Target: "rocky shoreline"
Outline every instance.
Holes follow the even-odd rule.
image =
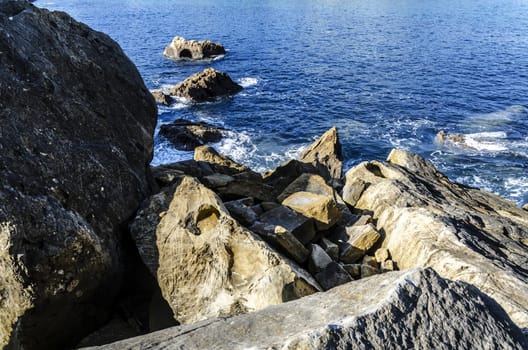
[[[114,41],[61,13],[38,9],[27,1],[0,1],[0,165],[0,349],[58,349],[96,346],[103,349],[172,348],[221,349],[266,348],[310,349],[385,348],[479,348],[528,349],[528,305],[528,211],[491,193],[453,183],[426,160],[405,150],[393,149],[385,162],[365,161],[342,174],[342,155],[337,128],[331,128],[299,156],[262,175],[206,146],[222,132],[210,126],[176,122],[170,131],[194,152],[195,159],[151,168],[154,129],[157,121],[156,103],[134,66]],[[216,95],[190,85],[203,85],[209,79],[197,75],[173,91],[194,91],[196,103],[236,92],[236,85]],[[205,74],[224,85],[225,75],[208,69]],[[170,103],[170,98],[161,93],[159,103]],[[178,51],[178,58],[190,59],[188,52]],[[198,56],[198,42],[191,42]]]

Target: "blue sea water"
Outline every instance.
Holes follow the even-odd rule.
[[[245,87],[243,92],[231,98],[212,103],[191,105],[180,102],[159,109],[159,125],[180,118],[207,121],[233,130],[228,137],[215,146],[236,160],[262,171],[292,157],[331,126],[338,126],[348,169],[362,160],[385,159],[392,148],[399,147],[419,154],[430,160],[453,180],[495,192],[521,204],[528,203],[528,1],[524,0],[306,0],[302,1],[200,0],[189,1],[175,0],[38,0],[35,4],[49,9],[66,11],[77,19],[113,37],[137,66],[149,88],[154,89],[175,84],[208,66],[224,71]],[[177,35],[190,39],[208,39],[223,43],[229,52],[222,59],[198,63],[177,63],[162,57],[163,48]],[[192,157],[192,153],[177,151],[157,136],[154,165]],[[465,134],[469,147],[434,143],[435,136],[439,130]]]

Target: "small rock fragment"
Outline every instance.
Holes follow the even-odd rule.
[[[391,260],[387,260],[381,263],[381,272],[385,272],[394,271],[395,269],[394,262]]]

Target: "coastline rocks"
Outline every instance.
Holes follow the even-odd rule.
[[[327,196],[304,191],[299,192],[295,192],[283,200],[282,205],[286,206],[300,214],[313,219],[318,230],[325,230],[333,226],[339,221],[341,214],[337,207],[336,203],[332,198]]]
[[[283,258],[255,235],[241,226],[231,217],[218,197],[195,179],[188,177],[182,179],[148,200],[131,225],[131,232],[144,262],[151,272],[156,277],[164,298],[170,305],[174,313],[174,318],[181,323],[190,323],[213,317],[230,315],[262,309],[267,306],[298,298],[318,291],[319,287],[309,274],[294,263]]]
[[[203,122],[193,122],[182,119],[178,119],[169,124],[164,124],[160,126],[159,134],[169,140],[175,148],[185,151],[192,151],[197,147],[205,144],[219,142],[222,138],[226,129]]]
[[[235,94],[242,90],[242,86],[235,83],[226,73],[217,71],[212,68],[208,68],[203,71],[192,75],[182,82],[171,88],[168,91],[170,96],[178,96],[197,103],[211,101],[217,98]]]
[[[157,103],[165,106],[169,106],[172,102],[172,101],[171,97],[167,94],[160,90],[153,90],[155,91],[151,91],[151,93],[156,102]]]
[[[172,41],[164,50],[164,56],[176,60],[200,60],[209,58],[213,58],[220,55],[224,55],[226,52],[224,47],[219,43],[214,43],[210,41],[206,41],[186,40],[182,37],[176,36]]]
[[[417,266],[431,266],[443,277],[471,283],[496,300],[520,327],[528,327],[528,300],[525,295],[528,288],[528,275],[525,270],[528,265],[528,213],[509,201],[487,192],[452,183],[429,162],[418,156],[402,150],[393,150],[388,157],[388,162],[364,162],[347,172],[344,191],[359,178],[369,184],[355,204],[356,209],[369,211],[377,221],[377,230],[384,232],[383,247],[389,248],[392,258],[401,270]]]
[[[106,35],[92,30],[63,13],[39,9],[25,1],[0,1],[0,196],[2,204],[0,208],[0,347],[31,349],[59,348],[68,347],[105,321],[119,288],[122,269],[122,227],[134,213],[142,200],[150,193],[152,183],[148,168],[152,155],[154,130],[156,123],[156,106],[137,70],[118,45]]]
[[[302,162],[312,164],[327,181],[334,180],[340,180],[342,173],[342,150],[336,127],[332,127],[300,154],[299,160]]]
[[[195,324],[171,328],[143,336],[103,346],[96,349],[158,349],[175,348],[228,350],[249,349],[345,349],[355,348],[378,349],[524,349],[528,347],[526,338],[495,301],[468,284],[443,279],[431,269],[413,269],[408,271],[390,273],[348,283],[323,293],[319,293],[291,302],[270,307],[254,313],[225,318],[217,318]]]

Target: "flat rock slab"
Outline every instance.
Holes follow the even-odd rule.
[[[432,164],[421,157],[402,150],[393,150],[388,157],[388,162],[363,162],[347,172],[344,193],[358,178],[369,184],[355,203],[356,208],[370,212],[377,221],[377,229],[385,234],[383,246],[389,249],[392,259],[401,270],[416,266],[433,267],[442,277],[469,282],[497,300],[519,326],[528,328],[528,245],[528,213],[511,202],[491,193],[453,183],[436,169]]]
[[[234,317],[213,319],[191,325],[171,328],[150,334],[92,349],[215,349],[219,350],[254,349],[330,349],[335,350],[359,348],[380,349],[527,349],[528,343],[520,329],[516,327],[497,303],[470,285],[442,279],[431,269],[414,269],[409,271],[388,273],[342,285],[324,293],[320,293],[291,302],[267,308],[258,312]]]

